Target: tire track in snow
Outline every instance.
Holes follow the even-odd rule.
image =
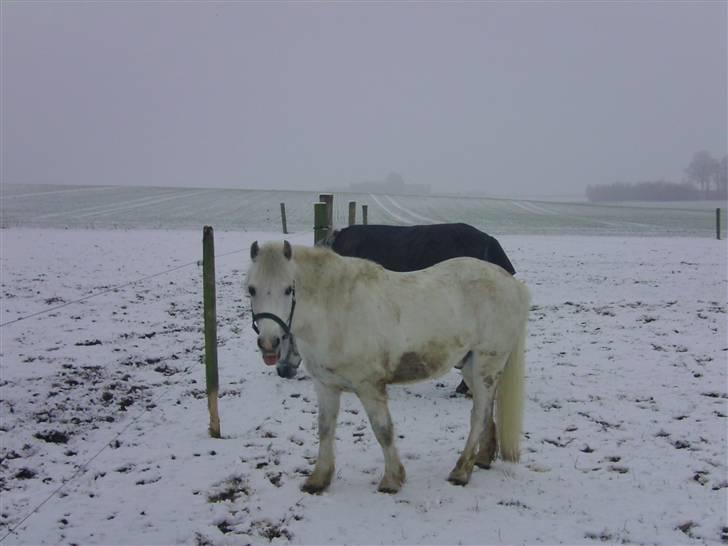
[[[370,196],[375,203],[387,214],[399,222],[406,225],[412,225],[415,223],[399,215],[392,211],[383,204],[374,194],[370,194]]]
[[[652,226],[640,223],[623,221],[619,222],[613,222],[605,220],[599,220],[586,216],[570,214],[561,214],[561,216],[573,218],[573,219],[584,220],[613,228],[619,228],[625,225],[630,225],[643,228]],[[533,203],[510,201],[511,204],[528,212],[541,215],[559,215],[559,213],[544,207],[536,205]]]
[[[129,205],[137,203],[143,204],[151,200],[155,200],[160,198],[166,193],[157,193],[150,196],[134,198],[114,204],[110,204],[108,203],[82,207],[74,210],[44,214],[33,218],[34,220],[58,217],[80,213],[105,210],[123,205]]]
[[[43,215],[33,218],[33,220],[45,219],[62,216],[72,216],[75,218],[80,218],[110,214],[116,212],[131,210],[153,205],[172,200],[191,197],[211,192],[216,190],[204,190],[195,192],[164,197],[160,194],[154,196],[122,202],[123,203],[110,207],[88,207],[71,211],[67,211]]]
[[[6,200],[27,197],[35,197],[41,195],[75,192],[93,192],[106,191],[114,189],[118,189],[118,187],[112,186],[100,187],[77,188],[69,189],[34,192],[20,194],[0,196],[0,200]]]
[[[391,203],[394,206],[406,214],[414,218],[423,220],[428,223],[434,224],[436,223],[440,223],[440,221],[418,214],[411,210],[406,208],[396,201],[393,197],[389,196],[385,196]]]
[[[519,202],[515,201],[510,201],[513,205],[529,212],[537,214],[546,214],[553,215],[558,213],[543,207],[539,206],[532,203]]]

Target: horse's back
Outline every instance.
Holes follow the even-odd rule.
[[[403,273],[399,275],[410,275],[416,278],[422,278],[424,283],[429,283],[438,287],[443,287],[450,285],[458,287],[467,298],[475,287],[480,287],[483,292],[477,294],[486,299],[496,299],[502,296],[508,297],[527,290],[524,283],[520,281],[496,264],[476,258],[465,256],[458,256],[438,263],[423,270],[407,273]]]
[[[401,291],[403,295],[396,298],[410,310],[409,320],[430,322],[433,317],[449,323],[459,322],[477,324],[479,329],[502,331],[518,330],[527,318],[530,302],[529,290],[523,283],[495,264],[469,257],[456,257],[419,271],[406,273],[390,273],[390,277],[396,286],[394,292]]]

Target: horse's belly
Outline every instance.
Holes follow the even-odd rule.
[[[414,382],[443,375],[459,364],[467,353],[467,349],[456,344],[438,343],[433,341],[419,348],[403,352],[394,358],[390,358],[387,367],[389,371],[387,379],[389,383],[403,383]]]
[[[384,348],[380,346],[376,352],[363,345],[353,343],[348,347],[340,348],[327,347],[327,352],[319,354],[313,347],[298,343],[307,370],[318,380],[327,385],[347,391],[356,391],[362,384],[395,384],[415,382],[444,375],[454,367],[458,366],[469,350],[467,343],[461,336],[454,335],[444,338],[440,337],[417,343],[405,343],[397,347]]]

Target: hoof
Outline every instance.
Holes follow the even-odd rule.
[[[496,453],[494,449],[490,449],[485,452],[481,451],[476,458],[475,465],[483,469],[490,469],[492,464],[496,457]]]
[[[466,486],[469,480],[463,478],[450,476],[449,478],[448,476],[448,481],[452,484],[458,486]]]
[[[400,490],[406,479],[406,473],[404,467],[400,464],[398,470],[393,478],[387,479],[386,477],[382,479],[378,487],[379,492],[390,494],[395,494]]]
[[[302,484],[300,488],[303,492],[315,495],[321,494],[328,486],[326,485],[312,484],[307,481]]]
[[[380,484],[378,488],[378,492],[383,493],[390,494],[394,494],[398,493],[401,487],[402,486],[392,486]]]
[[[469,481],[470,477],[468,473],[461,471],[457,470],[453,470],[448,477],[448,481],[454,485],[461,486],[465,486]]]

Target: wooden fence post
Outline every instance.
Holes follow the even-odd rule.
[[[220,423],[218,411],[218,401],[219,385],[217,360],[216,307],[215,268],[214,259],[214,235],[212,226],[204,226],[203,233],[203,293],[206,381],[208,401],[208,408],[210,416],[209,433],[213,438],[220,438]]]
[[[280,205],[281,212],[282,226],[283,234],[288,234],[287,228],[286,217],[285,207],[285,203],[281,202]]]
[[[348,224],[350,226],[355,224],[356,222],[356,202],[354,201],[350,201],[349,203]]]
[[[720,208],[716,208],[716,237],[719,241],[721,238],[721,234],[720,229],[721,231],[720,222],[720,213],[721,209]]]
[[[362,221],[363,225],[367,225],[368,223],[368,205],[364,204],[362,206]]]
[[[318,244],[325,239],[328,233],[327,214],[327,203],[321,202],[314,204],[314,245]]]
[[[327,208],[326,219],[327,231],[328,229],[329,233],[333,230],[333,204],[334,194],[320,194],[320,202],[325,203]]]

